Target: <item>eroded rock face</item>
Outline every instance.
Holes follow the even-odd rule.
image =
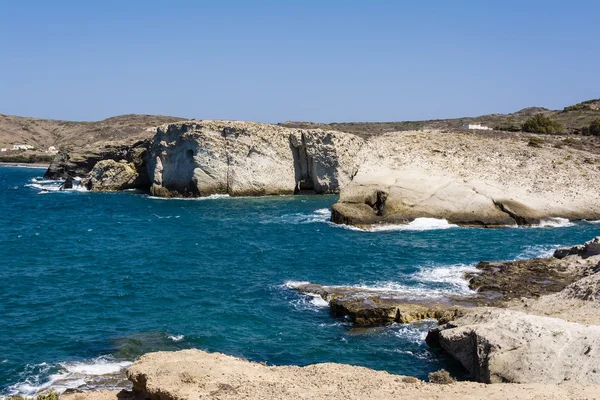
[[[472,311],[430,332],[427,339],[430,345],[438,345],[458,361],[473,374],[475,380],[486,383],[512,382],[517,383],[561,383],[566,381],[581,383],[600,384],[600,326],[587,326],[559,319],[527,314],[517,311],[493,308],[480,308]]]
[[[82,182],[89,190],[98,191],[114,191],[123,190],[136,187],[136,182],[139,176],[134,164],[124,161],[100,160],[93,168],[84,182]]]
[[[357,167],[357,155],[363,140],[351,134],[313,130],[298,130],[257,123],[230,121],[197,121],[160,126],[149,150],[148,171],[152,183],[151,192],[159,196],[206,196],[214,194],[228,194],[234,196],[249,196],[299,193],[303,191],[322,194],[339,192],[340,187],[349,182]]]

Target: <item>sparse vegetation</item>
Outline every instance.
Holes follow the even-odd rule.
[[[25,396],[18,394],[20,395],[6,397],[6,400],[58,400],[59,396],[55,391],[51,390],[39,394],[36,396],[29,397]]]
[[[596,136],[600,136],[600,118],[598,118],[593,121],[588,128],[588,133],[591,135]]]
[[[551,118],[546,116],[542,114],[537,114],[526,120],[522,127],[522,131],[533,133],[560,133],[564,130],[561,124],[557,122]]]
[[[600,99],[593,99],[587,101],[581,102],[564,108],[562,112],[581,111],[579,110],[585,111],[592,110],[596,111],[600,111]]]
[[[543,139],[536,137],[530,137],[528,141],[528,146],[532,147],[541,148],[542,146],[545,142]]]
[[[450,376],[449,372],[443,369],[440,370],[435,372],[433,372],[429,373],[428,378],[429,376],[429,381],[430,383],[439,384],[451,384],[456,382],[455,379]]]

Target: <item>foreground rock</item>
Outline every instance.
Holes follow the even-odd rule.
[[[442,298],[429,300],[410,298],[395,292],[369,291],[369,290],[338,286],[325,286],[313,284],[302,284],[295,287],[299,291],[311,295],[317,295],[327,302],[334,317],[347,317],[358,326],[378,326],[393,323],[406,323],[426,319],[436,319],[443,322],[449,321],[462,314],[464,307],[472,307],[477,299],[469,298]]]
[[[208,353],[198,350],[185,350],[176,352],[161,352],[144,355],[129,368],[128,375],[133,384],[134,390],[132,394],[111,392],[71,394],[63,398],[71,400],[116,400],[117,394],[121,398],[145,398],[155,400],[188,400],[216,398],[223,399],[303,399],[326,400],[351,399],[503,399],[552,399],[591,398],[600,392],[600,386],[571,384],[553,385],[530,384],[526,385],[487,385],[469,382],[462,382],[449,385],[438,385],[422,382],[416,379],[349,365],[328,363],[311,365],[304,367],[290,366],[272,367],[217,353]]]
[[[517,311],[488,308],[482,308],[470,312],[465,315],[430,332],[427,340],[430,345],[438,345],[457,360],[472,373],[476,380],[485,383],[498,383],[502,382],[525,383],[537,382],[550,383],[572,382],[586,384],[600,384],[600,326],[587,326],[558,319],[531,315]]]
[[[339,202],[332,207],[332,222],[361,226],[384,223],[391,224],[407,223],[419,217],[442,218],[451,223],[469,226],[497,227],[516,224],[523,225],[539,224],[544,219],[560,217],[571,219],[600,219],[600,170],[596,164],[600,161],[585,151],[569,151],[548,146],[540,148],[531,147],[523,140],[496,139],[463,134],[425,131],[421,132],[401,132],[372,137],[361,150],[362,162],[352,182],[341,190]]]

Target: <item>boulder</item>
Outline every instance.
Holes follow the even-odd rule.
[[[133,163],[128,163],[125,161],[116,161],[110,159],[97,162],[83,183],[89,190],[98,191],[114,191],[127,189],[135,187],[135,183],[139,176]]]
[[[516,383],[555,383],[570,382],[582,384],[600,384],[600,326],[588,326],[559,319],[527,314],[518,311],[490,308],[480,308],[471,311],[453,321],[434,329],[428,334],[427,341],[431,346],[439,346],[446,352],[461,363],[473,376],[476,381],[487,383],[511,382]]]
[[[589,241],[582,245],[578,245],[571,247],[557,249],[554,253],[553,257],[560,259],[573,255],[576,255],[583,258],[587,258],[595,256],[600,254],[600,236]]]

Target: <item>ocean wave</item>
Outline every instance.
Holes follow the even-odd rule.
[[[328,302],[319,295],[315,293],[297,292],[293,299],[290,300],[290,304],[295,308],[299,310],[303,310],[318,311],[329,306]],[[297,281],[285,281],[281,286],[282,288],[295,290],[300,286],[305,284],[309,284],[309,282]]]
[[[557,217],[554,217],[550,218],[542,219],[538,225],[537,225],[533,227],[546,228],[558,228],[575,226],[575,223],[571,222],[569,219]]]
[[[178,342],[184,339],[184,335],[169,335],[168,338],[174,342]]]
[[[167,200],[172,201],[170,200],[187,201],[200,201],[209,200],[228,199],[243,198],[241,197],[233,197],[228,194],[214,194],[209,196],[199,197],[169,197],[171,198],[165,197],[151,196],[149,195],[145,197],[155,200]]]
[[[553,256],[554,251],[558,248],[562,246],[558,244],[553,244],[551,245],[530,245],[525,247],[515,258],[515,260],[520,260],[538,258],[547,258]]]
[[[56,192],[64,193],[73,192],[88,192],[87,188],[81,184],[81,178],[77,177],[73,179],[73,188],[61,190],[61,187],[65,180],[46,180],[40,177],[38,177],[30,180],[31,183],[25,184],[24,186],[39,190],[39,194],[51,193]]]
[[[363,296],[376,294],[384,298],[395,298],[408,300],[441,299],[451,296],[466,296],[477,293],[469,288],[469,283],[464,277],[465,273],[478,271],[473,265],[459,264],[458,265],[440,266],[433,265],[423,266],[415,273],[408,275],[403,283],[388,281],[382,281],[365,284],[335,285],[323,286],[330,289],[341,288],[355,289],[357,293],[352,293],[352,296]],[[298,293],[301,298],[292,300],[295,307],[325,307],[329,305],[317,293]],[[292,281],[286,281],[282,286],[288,289],[295,289],[310,282]]]
[[[316,210],[311,213],[307,214],[303,213],[299,213],[287,214],[282,216],[275,219],[275,221],[280,222],[287,224],[296,224],[319,223],[326,223],[330,221],[331,215],[331,211],[326,208],[322,208]]]
[[[8,394],[12,396],[20,394],[27,396],[32,396],[40,392],[51,389],[60,394],[69,389],[84,389],[88,390],[100,388],[115,389],[122,387],[117,382],[125,380],[124,370],[133,363],[126,361],[120,361],[111,356],[101,356],[90,360],[82,361],[65,362],[52,365],[45,363],[27,366],[21,375],[23,379],[7,388]]]
[[[388,224],[374,225],[364,228],[357,227],[349,225],[330,223],[332,226],[354,231],[367,232],[378,232],[401,231],[418,231],[441,230],[453,228],[458,228],[459,225],[451,224],[445,219],[428,218],[423,217],[415,219],[409,223],[405,224]]]

